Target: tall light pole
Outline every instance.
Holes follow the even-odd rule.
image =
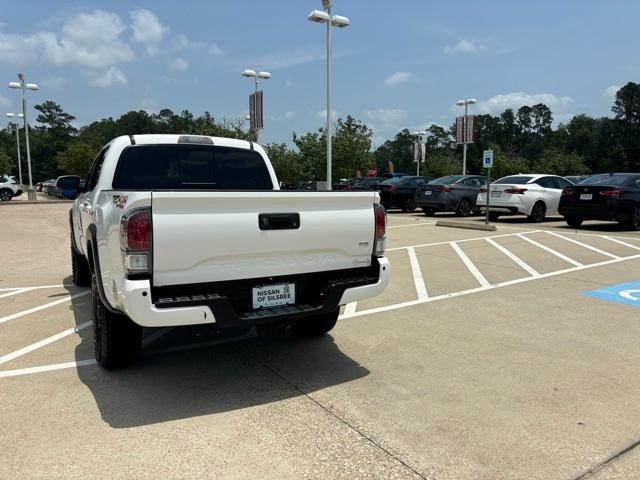
[[[11,119],[16,118],[15,122],[11,122],[14,126],[16,135],[17,153],[17,160],[19,176],[19,182],[22,188],[23,183],[22,179],[21,162],[20,143],[19,138],[19,124],[17,118],[22,118],[24,114],[7,113],[6,116]]]
[[[326,111],[326,127],[327,149],[327,164],[326,168],[327,172],[327,190],[332,190],[332,149],[331,126],[332,100],[332,27],[344,28],[350,25],[350,21],[347,17],[331,14],[332,0],[322,0],[324,11],[316,10],[312,11],[308,16],[308,20],[317,23],[322,23],[326,24],[327,38],[327,88]]]
[[[421,148],[422,136],[422,135],[428,133],[426,132],[417,131],[412,133],[414,134],[412,135],[416,135],[418,139],[419,148]],[[421,153],[417,155],[417,171],[416,175],[420,177],[420,159]]]
[[[262,71],[257,72],[254,70],[246,69],[240,74],[245,77],[250,77],[254,78],[254,93],[258,92],[259,79],[265,80],[271,78],[271,73]],[[254,139],[257,143],[258,139],[258,129],[253,129],[250,123],[250,130],[253,134]]]
[[[19,82],[11,82],[8,84],[9,88],[22,90],[22,98],[23,116],[25,133],[26,147],[28,166],[29,185],[28,192],[28,200],[36,200],[36,195],[33,187],[32,176],[30,152],[29,135],[26,102],[26,90],[38,90],[38,85],[34,83],[25,83],[23,74],[19,72],[18,76]]]
[[[466,168],[467,146],[467,121],[468,105],[477,103],[477,100],[473,98],[471,98],[464,100],[460,100],[455,103],[459,106],[464,106],[463,129],[463,169],[462,174],[466,176]]]

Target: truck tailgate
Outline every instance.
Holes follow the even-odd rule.
[[[376,192],[293,192],[273,191],[251,192],[192,192],[152,192],[153,253],[153,284],[157,286],[199,283],[255,278],[364,267],[370,265],[374,241],[374,205],[379,200]],[[275,220],[271,229],[263,223],[264,230],[260,228],[259,218],[262,213]],[[286,223],[289,217],[270,214],[298,214],[299,225]]]

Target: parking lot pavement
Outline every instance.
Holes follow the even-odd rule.
[[[583,230],[570,230],[557,220],[533,225],[514,218],[498,224],[497,233],[435,227],[434,219],[420,215],[389,214],[388,253],[392,266],[391,284],[382,296],[348,306],[334,331],[323,339],[304,342],[256,337],[252,331],[235,331],[222,335],[207,327],[146,330],[143,360],[135,367],[115,372],[103,372],[92,359],[90,300],[87,290],[70,286],[67,209],[65,205],[16,205],[0,209],[6,230],[0,240],[4,266],[0,277],[0,390],[2,394],[0,437],[3,447],[0,478],[195,477],[238,478],[633,478],[640,470],[637,443],[640,439],[640,311],[637,306],[586,296],[591,291],[640,279],[640,235],[604,224],[590,224]]]

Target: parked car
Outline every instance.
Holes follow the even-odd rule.
[[[575,185],[590,177],[590,175],[578,175],[576,176],[565,176],[564,178],[566,179]]]
[[[378,190],[378,185],[387,179],[380,177],[365,177],[360,179],[352,185],[345,190],[356,190],[354,191],[370,190],[374,191]]]
[[[409,174],[398,172],[392,172],[388,173],[384,173],[380,175],[381,177],[386,178],[392,178],[401,177],[410,176]]]
[[[471,175],[455,175],[449,176],[441,177],[430,182],[426,186],[423,191],[418,194],[416,201],[416,207],[421,207],[426,216],[433,216],[437,211],[448,212],[454,212],[459,216],[466,217],[472,214],[476,208],[476,200],[481,188],[487,184],[487,178],[483,176]]]
[[[55,186],[57,179],[51,179],[46,181],[42,182],[42,192],[46,193],[49,195],[54,195],[55,191]]]
[[[100,151],[89,171],[86,188],[75,201],[70,212],[72,277],[74,285],[91,285],[95,354],[97,362],[105,368],[121,367],[136,361],[141,349],[142,328],[207,324],[219,329],[256,326],[259,333],[307,337],[322,336],[335,326],[342,305],[380,294],[387,285],[390,271],[389,262],[384,256],[386,217],[377,192],[312,192],[280,191],[274,170],[264,150],[256,143],[236,139],[187,135],[131,135],[115,138]]]
[[[380,192],[381,203],[387,210],[396,207],[400,208],[405,212],[413,212],[415,209],[415,204],[417,196],[426,186],[431,179],[427,177],[408,176],[390,178],[378,184],[378,188]]]
[[[501,178],[490,185],[490,206],[489,219],[495,222],[501,215],[510,214],[516,214],[527,215],[529,221],[537,223],[542,222],[548,214],[558,214],[558,207],[563,188],[574,185],[564,178],[559,176],[539,174],[520,174]],[[484,186],[478,195],[476,202],[477,207],[486,207],[487,190]]]
[[[560,200],[559,209],[560,214],[564,216],[568,225],[574,228],[579,227],[584,220],[601,220],[616,221],[637,231],[640,230],[640,173],[617,173],[595,175],[583,180],[579,185],[569,186],[564,189]]]
[[[6,175],[0,175],[0,201],[8,201],[13,198],[22,194],[22,190],[20,185],[18,181],[13,177]]]
[[[61,176],[56,180],[55,189],[55,196],[64,199],[75,199],[80,192],[81,179],[79,176],[71,175]]]

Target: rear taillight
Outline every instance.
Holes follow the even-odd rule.
[[[514,187],[512,188],[504,189],[505,193],[514,194],[523,194],[528,190],[525,188],[518,188]]]
[[[152,267],[151,261],[152,239],[151,209],[144,208],[133,211],[122,217],[120,225],[120,231],[121,249],[123,256],[123,261],[126,272],[132,274],[151,273]]]
[[[386,211],[384,207],[379,204],[374,205],[375,227],[374,254],[379,257],[384,255],[386,239]]]
[[[615,189],[608,190],[604,190],[599,192],[600,195],[606,197],[623,197],[624,191],[624,190],[619,188],[615,188]]]
[[[486,193],[487,191],[487,187],[481,187],[480,189],[480,193]]]
[[[442,186],[438,186],[436,189],[437,192],[444,193],[449,193],[453,191],[453,188],[451,187]]]
[[[571,187],[565,187],[562,192],[562,196],[569,196],[573,195],[573,188]]]

